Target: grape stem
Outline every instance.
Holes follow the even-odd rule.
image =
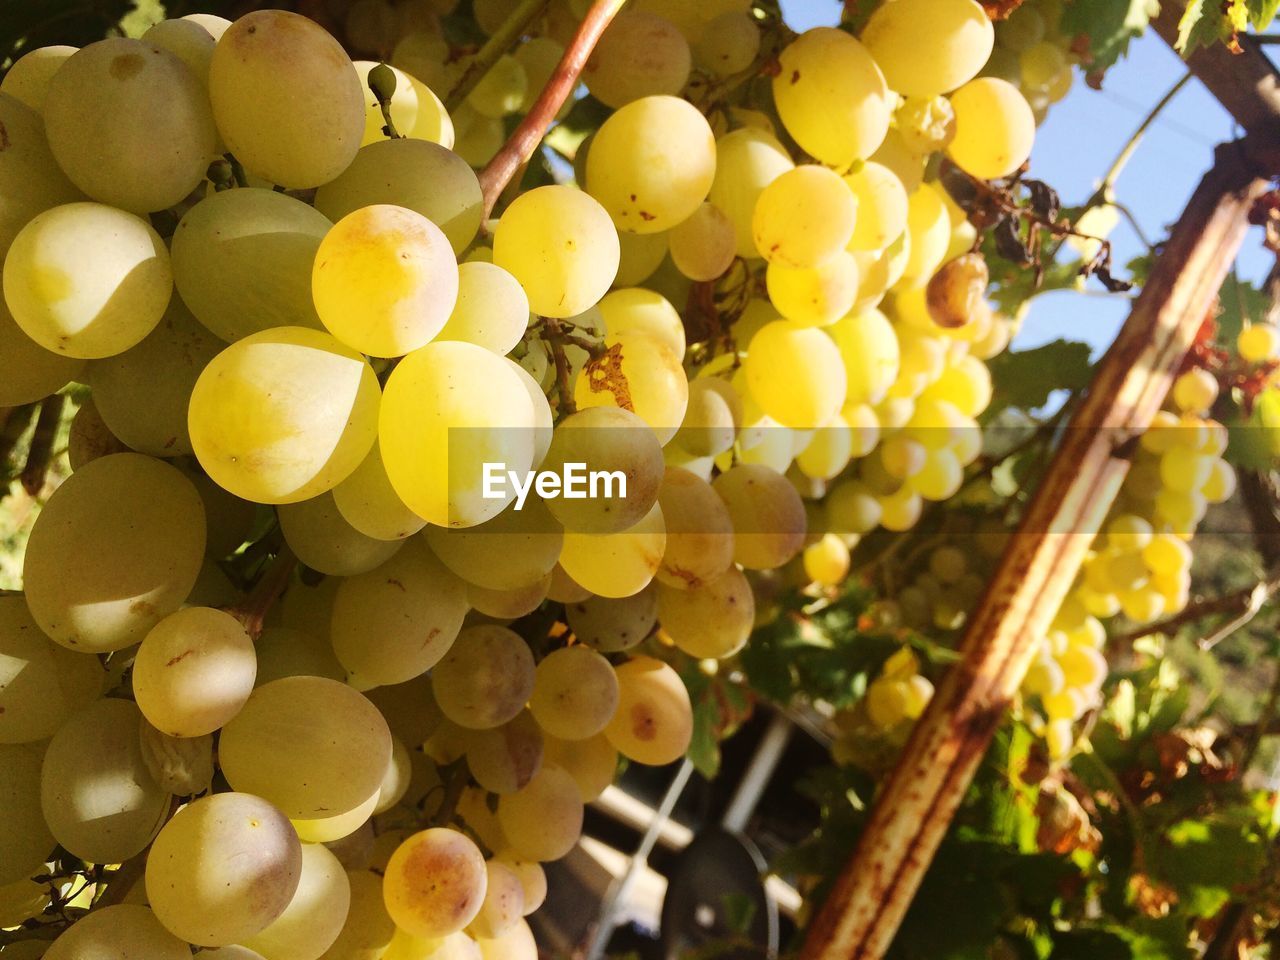
[[[555,365],[560,404],[560,414],[564,417],[577,411],[569,376],[569,365],[565,352],[566,335],[558,319],[546,316],[543,320],[543,336],[550,347]]]
[[[266,569],[249,595],[241,604],[229,611],[240,620],[251,637],[256,640],[262,632],[266,615],[283,592],[298,562],[296,557],[287,546],[282,546],[278,554]]]
[[[1175,615],[1113,637],[1113,642],[1127,645],[1142,637],[1158,633],[1169,634],[1184,626],[1210,617],[1227,614],[1231,617],[1223,627],[1199,641],[1198,646],[1205,650],[1210,649],[1226,635],[1253,619],[1267,601],[1280,587],[1280,576],[1274,576],[1232,592],[1191,604]]]
[[[532,24],[548,8],[550,0],[523,0],[511,13],[477,53],[445,99],[446,109],[451,113],[457,109],[502,56],[510,50],[529,29]]]
[[[53,459],[55,440],[66,402],[66,395],[56,394],[42,401],[24,468],[21,474],[21,485],[30,496],[36,496],[45,485],[47,475]]]
[[[464,790],[470,781],[469,770],[464,760],[459,760],[441,769],[445,789],[440,808],[430,820],[430,826],[445,826],[454,818],[458,804]]]
[[[576,86],[581,72],[604,31],[624,5],[627,0],[595,0],[584,18],[555,70],[530,110],[503,146],[480,174],[486,218],[491,215],[498,198],[519,169],[531,159],[551,123]]]

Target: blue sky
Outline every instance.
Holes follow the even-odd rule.
[[[1179,57],[1153,32],[1131,45],[1129,55],[1107,74],[1102,91],[1091,90],[1078,80],[1067,99],[1053,106],[1037,137],[1030,172],[1057,188],[1067,205],[1087,200],[1117,153],[1152,106],[1185,72]],[[1133,212],[1146,235],[1154,241],[1163,236],[1212,160],[1213,145],[1236,135],[1232,120],[1196,80],[1181,90],[1149,131],[1118,182],[1117,198]],[[1014,348],[1027,348],[1061,337],[1084,340],[1098,353],[1110,343],[1129,310],[1126,299],[1061,291],[1035,298]],[[837,21],[841,4],[832,0],[781,0],[787,20],[796,29]],[[1261,281],[1272,259],[1260,247],[1261,231],[1255,231],[1246,242],[1238,266],[1242,279]],[[1122,222],[1112,236],[1118,275],[1123,276],[1121,265],[1145,250],[1133,229]],[[1090,291],[1102,289],[1091,282]]]

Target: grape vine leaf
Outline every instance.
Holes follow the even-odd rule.
[[[1090,349],[1087,343],[1059,339],[1033,349],[1006,352],[988,361],[994,387],[994,395],[998,400],[983,417],[986,423],[999,412],[1010,407],[1031,410],[1043,407],[1055,390],[1076,390],[1084,388],[1090,380]]]
[[[1275,18],[1280,0],[1190,0],[1179,23],[1179,33],[1176,44],[1177,50],[1185,56],[1199,47],[1224,42],[1234,51],[1239,51],[1238,35],[1251,27],[1257,30],[1265,29]]]
[[[1064,6],[1061,24],[1062,32],[1075,38],[1076,51],[1084,55],[1091,75],[1100,75],[1127,53],[1129,43],[1145,31],[1149,23],[1159,12],[1159,0],[1077,0]]]

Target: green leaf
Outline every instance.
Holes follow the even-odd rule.
[[[1160,941],[1119,926],[1092,926],[1078,925],[1069,929],[1058,931],[1054,934],[1054,946],[1048,960],[1172,960],[1179,955],[1169,953]]]
[[[1217,913],[1231,897],[1236,887],[1254,880],[1266,865],[1266,849],[1258,837],[1229,812],[1208,818],[1187,819],[1173,825],[1165,834],[1166,843],[1161,845],[1156,868],[1162,881],[1175,887],[1179,894],[1179,910],[1194,917],[1208,917]]]
[[[1262,31],[1269,27],[1280,9],[1280,0],[1247,0],[1247,4],[1250,26],[1255,30]]]
[[[1063,6],[1061,29],[1067,36],[1087,37],[1088,70],[1095,73],[1103,72],[1125,55],[1131,41],[1141,35],[1159,11],[1159,0],[1076,0]]]
[[[1035,349],[1004,353],[988,361],[997,402],[987,413],[987,420],[1002,408],[1015,407],[1030,410],[1044,406],[1053,391],[1059,389],[1074,390],[1086,387],[1090,379],[1090,349],[1087,343],[1059,339]]]
[[[1240,331],[1248,324],[1263,322],[1270,306],[1270,297],[1249,283],[1241,281],[1232,274],[1224,283],[1219,293],[1220,312],[1217,318],[1217,341],[1231,348]]]

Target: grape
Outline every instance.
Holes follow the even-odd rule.
[[[750,585],[742,572],[731,566],[718,577],[703,584],[685,589],[677,589],[664,585],[658,587],[658,615],[664,629],[678,648],[691,656],[701,659],[724,659],[738,652],[745,645],[754,625],[755,605]]]
[[[325,333],[300,327],[281,327],[249,336],[229,346],[206,367],[193,390],[188,421],[193,447],[202,467],[218,484],[243,499],[266,503],[295,503],[332,489],[355,470],[375,442],[378,407],[377,377],[363,357]]]
[[[390,105],[392,120],[400,137],[433,142],[447,149],[453,147],[455,136],[453,123],[442,102],[429,87],[411,74],[388,65],[397,81]],[[368,88],[369,72],[379,64],[373,61],[354,61],[365,102],[365,119],[361,147],[384,141],[386,137],[383,131],[385,119],[377,99]]]
[[[755,259],[761,255],[756,246],[753,233],[753,219],[758,199],[763,190],[779,176],[795,167],[790,156],[778,141],[768,132],[753,128],[745,128],[726,134],[717,141],[715,177],[707,199],[726,215],[734,226],[737,256]]]
[[[498,805],[498,820],[513,850],[523,857],[542,862],[557,860],[569,853],[576,844],[582,832],[583,806],[578,785],[570,774],[561,768],[544,764],[542,768],[521,791],[500,797]]]
[[[929,315],[938,326],[950,329],[964,327],[972,322],[984,306],[983,299],[989,279],[987,264],[981,253],[967,253],[946,263],[931,278],[926,289],[926,299]]]
[[[481,114],[465,102],[454,114],[457,132],[457,140],[453,150],[469,166],[478,169],[486,166],[502,146],[505,138],[505,129],[502,121]]]
[[[144,220],[129,213],[96,203],[69,203],[37,215],[15,237],[4,263],[4,297],[12,316],[25,333],[44,348],[71,357],[93,359],[121,353],[142,340],[158,324],[172,295],[173,283],[168,252],[158,234]]]
[[[277,10],[253,11],[237,20],[220,39],[214,53],[209,76],[209,92],[218,129],[229,148],[247,170],[277,184],[292,188],[316,187],[335,179],[353,161],[364,131],[365,111],[359,76],[345,52],[325,30],[304,16]]]
[[[577,785],[582,802],[589,803],[601,796],[614,780],[618,765],[618,753],[603,732],[585,739],[563,740],[548,736],[545,741],[545,762],[568,772]],[[538,897],[538,903],[545,895],[545,878],[544,888]]]
[[[504,269],[491,263],[472,261],[457,266],[458,286],[456,303],[445,325],[436,335],[437,340],[455,340],[473,343],[499,355],[506,355],[519,343],[529,325],[530,314],[528,298],[515,278]]]
[[[628,597],[642,590],[653,578],[661,564],[666,544],[665,524],[660,506],[656,502],[647,515],[632,527],[620,532],[609,534],[566,533],[560,563],[571,578],[595,595],[615,598]]]
[[[964,415],[974,417],[980,415],[990,403],[993,389],[990,372],[982,361],[971,355],[965,355],[947,366],[937,380],[920,395],[922,400],[941,399],[952,404]]]
[[[201,960],[265,960],[261,954],[242,946],[236,945],[231,945],[201,952],[205,955]]]
[[[720,77],[726,77],[748,70],[753,64],[761,46],[761,31],[748,12],[732,10],[721,14],[709,22],[705,31],[693,50],[695,60],[699,66]]]
[[[140,725],[140,743],[145,766],[157,783],[165,792],[178,796],[192,796],[210,791],[214,773],[214,743],[212,735],[189,738],[169,737],[144,720]]]
[[[524,68],[527,81],[525,98],[517,112],[527,113],[533,106],[541,92],[549,82],[564,55],[565,49],[560,43],[548,37],[532,36],[519,45],[512,55]],[[561,120],[572,106],[573,98],[569,98],[557,117]]]
[[[949,245],[951,232],[950,219],[940,193],[930,184],[923,184],[910,194],[908,201],[908,224],[909,250],[903,275],[906,279],[923,284],[937,269],[946,253]]]
[[[612,22],[602,36],[582,71],[582,80],[591,94],[607,106],[617,109],[644,97],[659,95],[678,95],[688,80],[693,62],[689,43],[672,22],[663,17],[639,10],[624,10]]]
[[[806,517],[800,496],[784,477],[767,467],[742,463],[719,475],[712,487],[726,504],[735,532],[734,560],[748,569],[771,569],[781,566],[797,554],[803,545],[806,527]]]
[[[478,784],[489,792],[499,794],[512,793],[524,787],[540,768],[542,763],[544,738],[537,722],[528,710],[524,710],[511,721],[497,728],[470,732],[467,739],[466,754],[468,768]]]
[[[686,345],[684,327],[680,315],[668,300],[660,294],[641,286],[614,290],[604,296],[597,306],[606,332],[605,342],[611,345],[630,338],[634,334],[643,334],[660,342],[679,358],[684,358]]]
[[[1202,368],[1192,368],[1175,378],[1171,394],[1174,404],[1179,410],[1189,413],[1206,413],[1216,400],[1219,392],[1218,382],[1211,372]]]
[[[7,93],[0,93],[0,122],[6,131],[9,145],[0,155],[0,256],[4,256],[20,230],[37,215],[52,208],[84,199],[57,165],[49,148],[41,116],[27,105]]]
[[[1020,52],[1019,58],[1020,72],[1023,88],[1030,91],[1046,87],[1065,69],[1069,70],[1070,66],[1062,49],[1056,42],[1046,40],[1027,47]]]
[[[715,376],[701,376],[689,383],[689,399],[684,419],[673,442],[682,449],[695,456],[715,456],[726,451],[733,445],[739,425],[743,419],[742,400],[728,382]]]
[[[446,147],[421,140],[401,139],[380,141],[363,147],[343,174],[320,188],[315,197],[316,209],[325,216],[336,221],[364,207],[375,204],[393,204],[419,213],[438,226],[449,240],[455,253],[461,253],[474,239],[483,217],[483,199],[476,175],[464,161]]]
[[[327,639],[321,640],[301,630],[288,627],[270,627],[263,631],[256,644],[257,666],[256,685],[260,686],[287,676],[316,676],[341,681],[346,679],[346,672],[336,657]]]
[[[41,802],[45,820],[58,843],[76,856],[91,863],[119,863],[142,851],[160,828],[169,809],[170,796],[156,783],[145,767],[138,734],[142,715],[132,701],[103,698],[87,705],[65,722],[52,739],[44,759],[41,778]]]
[[[447,718],[463,728],[480,730],[496,727],[515,719],[528,700],[534,686],[535,666],[529,647],[520,636],[507,628],[495,625],[480,625],[464,629],[432,672],[432,688],[441,710]]]
[[[485,861],[476,845],[464,835],[454,830],[435,828],[413,834],[398,847],[388,863],[383,881],[384,901],[390,917],[401,930],[415,937],[436,938],[458,932],[475,918],[484,900],[487,878]]]
[[[37,401],[58,391],[69,382],[80,377],[84,366],[84,361],[49,351],[32,340],[15,322],[4,303],[0,298],[0,406],[14,407]]]
[[[614,287],[627,287],[642,283],[651,277],[663,261],[668,251],[669,242],[667,233],[639,234],[625,232],[618,234],[620,246],[620,260],[617,274],[614,281]]]
[[[805,164],[781,174],[762,191],[757,202],[753,219],[753,234],[756,247],[768,262],[795,268],[816,267],[829,259],[848,244],[852,236],[857,210],[855,197],[839,176],[824,167],[813,164]]]
[[[178,57],[153,44],[139,40],[117,37],[93,43],[71,56],[50,81],[43,109],[50,147],[60,166],[77,186],[93,199],[139,214],[166,209],[182,201],[203,179],[216,148],[216,130],[203,82]]]
[[[907,96],[930,97],[951,91],[971,80],[984,65],[994,46],[994,28],[982,6],[973,0],[899,0],[874,11],[862,33],[862,40],[882,70],[890,88]]]
[[[688,693],[680,677],[669,665],[649,657],[637,657],[617,668],[620,691],[620,707],[605,732],[611,744],[623,755],[636,762],[653,766],[661,766],[678,760],[687,751],[692,735],[692,710]]]
[[[43,955],[48,960],[93,960],[112,957],[145,957],[149,960],[190,960],[190,947],[164,928],[148,907],[131,903],[107,906],[96,909],[66,929]]]
[[[480,950],[479,960],[537,960],[539,953],[535,939],[527,923],[523,919],[499,938],[477,940]]]
[[[310,500],[280,506],[277,512],[285,541],[304,564],[314,570],[329,575],[346,577],[368,572],[390,559],[400,547],[400,542],[378,540],[368,537],[351,526],[339,512],[332,495],[325,493]]]
[[[951,101],[956,113],[956,136],[948,148],[948,155],[961,169],[975,177],[989,179],[1007,176],[1016,171],[1029,157],[1035,133],[1035,121],[1027,101],[1017,89],[1007,82],[993,78],[981,78],[964,85],[952,95]]]
[[[811,479],[830,480],[842,472],[854,455],[854,437],[852,429],[842,414],[838,414],[831,421],[816,431],[812,439],[796,457],[796,466],[803,475]]]
[[[603,205],[620,229],[638,233],[651,233],[670,229],[694,213],[707,197],[716,171],[716,147],[713,133],[702,114],[689,103],[671,96],[649,96],[630,102],[610,116],[594,135],[587,158],[587,189]]]
[[[146,894],[157,917],[169,931],[189,942],[217,946],[243,941],[262,931],[284,913],[299,886],[303,860],[302,847],[293,828],[281,812],[265,800],[243,793],[219,793],[195,801],[174,816],[156,838],[146,863]]]
[[[554,568],[562,550],[563,530],[550,511],[546,502],[532,495],[519,512],[512,506],[483,524],[466,529],[430,527],[424,533],[434,552],[449,569],[470,583],[493,590],[512,590],[538,582]]]
[[[1256,364],[1274,360],[1280,353],[1280,330],[1273,326],[1261,323],[1254,323],[1242,329],[1237,338],[1236,345],[1237,351],[1242,359],[1251,364]]]
[[[902,182],[894,172],[880,163],[869,161],[843,178],[855,198],[857,211],[853,233],[849,245],[850,249],[875,251],[882,250],[903,234],[907,224],[908,200],[906,190]]]
[[[27,878],[13,883],[0,885],[0,922],[7,927],[19,925],[30,919],[39,917],[51,902],[50,889]],[[44,870],[43,864],[40,869]]]
[[[351,836],[369,821],[377,804],[380,790],[366,798],[360,805],[336,815],[310,819],[306,818],[292,819],[291,822],[300,839],[306,844],[333,842]]]
[[[422,529],[427,523],[406,507],[396,493],[387,474],[382,458],[379,444],[376,443],[357,469],[333,490],[333,498],[338,511],[351,526],[366,536],[382,540],[403,540]]]
[[[515,873],[521,884],[522,892],[523,915],[528,916],[540,908],[545,900],[547,892],[547,881],[545,872],[538,862],[522,858],[513,851],[508,850],[500,853],[493,859],[503,864]]]
[[[467,933],[459,931],[440,938],[417,938],[401,930],[397,931],[386,951],[379,960],[482,960],[481,948]]]
[[[840,351],[830,337],[818,329],[799,327],[785,321],[773,321],[755,334],[750,342],[744,368],[751,395],[765,413],[784,426],[800,429],[815,428],[829,421],[846,401],[846,374]]]
[[[192,454],[187,422],[189,399],[199,374],[225,345],[194,319],[178,297],[174,297],[158,326],[137,345],[115,356],[94,361],[89,367],[87,380],[92,389],[95,406],[112,433],[133,450],[159,457],[173,457]]]
[[[670,466],[665,471],[659,499],[667,530],[667,542],[661,566],[655,576],[662,584],[679,589],[699,587],[721,576],[730,567],[733,557],[734,532],[727,508],[708,482],[685,469]]]
[[[44,868],[43,864],[57,843],[44,819],[41,803],[41,768],[43,751],[40,747],[6,743],[0,745],[0,886],[22,882]]]
[[[199,497],[187,479],[169,465],[134,453],[103,457],[81,467],[51,497],[35,523],[28,543],[23,570],[28,602],[33,617],[47,635],[63,645],[86,653],[118,650],[140,641],[148,630],[185,600],[198,574],[204,550],[204,519]]]
[[[686,219],[671,229],[669,236],[671,259],[682,274],[692,280],[702,282],[714,280],[729,270],[737,251],[737,234],[733,221],[711,202],[704,202]]]
[[[494,233],[493,262],[512,274],[525,290],[533,313],[567,319],[596,305],[616,277],[619,255],[617,234],[605,211],[593,197],[570,186],[554,185],[536,188],[520,195],[504,212]]]
[[[411,29],[400,38],[392,51],[391,64],[419,79],[430,88],[446,89],[452,85],[457,75],[456,66],[451,69],[446,69],[446,63],[451,57],[450,45],[443,35],[439,22],[435,22],[425,29]]]
[[[530,614],[540,606],[546,598],[550,583],[549,573],[542,580],[526,586],[509,590],[492,590],[474,585],[467,585],[467,599],[473,609],[479,613],[495,619],[510,621]]]
[[[102,695],[105,675],[96,658],[68,650],[48,640],[32,618],[23,596],[0,596],[0,744],[20,744],[44,740],[52,736],[71,713]]]
[[[568,624],[578,641],[605,653],[613,653],[628,649],[638,644],[647,637],[657,620],[656,588],[646,588],[631,596],[620,598],[588,597],[584,599],[566,602],[566,613]]]
[[[215,41],[219,40],[231,25],[231,21],[216,15],[204,13],[194,13],[182,17],[183,20],[194,22],[203,27],[208,31]]]
[[[779,58],[780,69],[772,82],[775,105],[785,127],[803,150],[825,164],[842,167],[871,155],[885,138],[891,115],[889,93],[883,74],[866,47],[848,34],[830,27],[816,27],[804,33],[784,49]]]
[[[466,99],[466,103],[478,113],[491,119],[500,120],[508,114],[518,111],[524,102],[528,89],[528,79],[521,63],[509,55],[503,55],[484,74]]]
[[[229,343],[278,326],[299,326],[323,329],[311,298],[311,272],[316,253],[331,224],[323,214],[290,196],[264,189],[244,188],[214,193],[198,203],[182,218],[172,238],[174,282],[183,302],[204,326]]]
[[[498,859],[491,859],[486,864],[487,881],[485,897],[480,910],[468,929],[473,935],[487,939],[503,936],[524,917],[524,900],[523,885],[519,876],[510,866]]]
[[[574,398],[580,411],[595,407],[620,407],[636,415],[651,427],[660,444],[664,445],[674,436],[683,420],[688,400],[688,381],[678,356],[661,341],[640,331],[609,338],[613,341],[604,354],[590,360],[578,376],[574,388]]]
[[[329,231],[316,254],[311,293],[324,326],[343,343],[371,356],[397,357],[422,347],[440,332],[452,311],[458,295],[458,268],[447,238],[428,218],[408,209],[390,205],[370,205],[347,215]]]
[[[730,12],[746,13],[751,7],[749,0],[714,0],[694,6],[682,0],[640,0],[636,4],[636,8],[664,17],[676,25],[692,44],[701,39],[709,28],[710,22],[723,13]]]
[[[412,776],[412,756],[403,741],[393,735],[392,740],[392,756],[377,796],[377,803],[373,810],[374,814],[381,814],[395,807],[406,796]]]
[[[347,915],[351,898],[350,883],[344,870],[334,854],[320,844],[305,844],[302,848],[301,870],[297,887],[285,911],[260,932],[246,939],[244,943],[268,960],[318,960],[338,937]]]
[[[241,709],[253,689],[256,672],[254,644],[239,621],[225,612],[204,607],[190,607],[167,616],[149,632],[138,650],[134,663],[133,690],[139,707],[152,725],[174,737],[197,737],[218,730]]]
[[[535,468],[541,466],[549,450],[553,436],[554,420],[550,404],[540,384],[525,368],[507,356],[506,362],[524,386],[533,410],[534,425],[533,430],[534,449],[531,466]]]
[[[507,483],[507,497],[485,498],[484,464],[497,464],[522,476],[531,466],[534,442],[534,413],[527,389],[503,358],[471,343],[434,342],[414,352],[399,363],[386,384],[379,424],[379,441],[386,471],[398,495],[415,514],[439,526],[473,526],[493,517],[515,496]]]
[[[1039,10],[1032,6],[1022,5],[1013,11],[1008,18],[995,24],[995,35],[1000,47],[1018,53],[1040,42],[1046,34],[1046,25],[1044,17]]]
[[[924,156],[943,150],[953,139],[955,131],[955,115],[950,102],[946,97],[940,95],[929,98],[914,97],[906,99],[896,112],[896,124],[904,146],[913,153]]]
[[[68,461],[73,472],[94,460],[116,453],[130,452],[126,446],[113,435],[102,420],[90,396],[83,402],[73,418],[68,431]]]
[[[186,19],[167,19],[153,25],[141,36],[144,42],[168,51],[186,64],[191,73],[207,92],[209,70],[216,41],[211,32],[198,22]],[[215,145],[215,152],[221,152]]]
[[[563,740],[586,739],[602,731],[613,715],[618,703],[618,684],[612,667],[603,656],[584,646],[574,646],[555,651],[538,663],[529,708],[544,732]]]
[[[857,300],[859,287],[859,273],[857,263],[853,256],[841,249],[816,267],[794,268],[777,261],[769,263],[766,274],[767,288],[770,300],[781,315],[799,326],[828,326],[850,312]]]
[[[38,113],[42,111],[50,82],[61,67],[79,48],[73,46],[51,45],[33,49],[17,58],[0,81],[0,91],[29,107]]]
[[[380,960],[395,932],[395,926],[388,914],[383,899],[381,878],[368,870],[350,870],[347,875],[350,889],[350,902],[344,925],[336,940],[322,956],[323,960]]]
[[[223,728],[219,746],[221,769],[232,787],[264,797],[293,819],[312,819],[337,815],[357,808],[378,790],[391,755],[390,733],[378,710],[362,695],[337,681],[316,677],[288,677],[257,687],[240,712]]]
[[[803,563],[805,572],[809,579],[822,586],[836,586],[843,581],[848,574],[850,566],[850,558],[849,549],[841,538],[829,532],[815,543],[807,547],[803,554]]]

